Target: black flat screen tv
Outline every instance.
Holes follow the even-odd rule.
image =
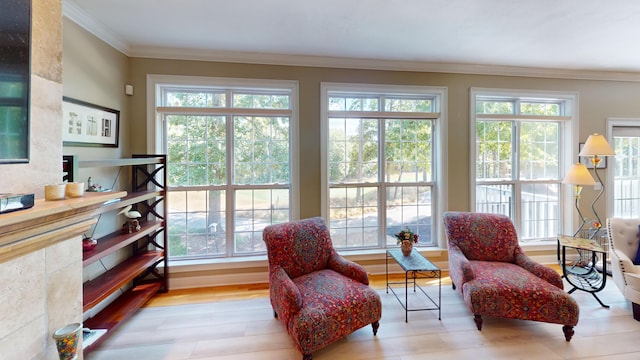
[[[31,20],[31,0],[0,0],[0,163],[29,163],[29,124],[30,84]]]

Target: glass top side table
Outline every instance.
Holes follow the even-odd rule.
[[[441,320],[441,270],[414,248],[409,256],[404,256],[400,249],[388,249],[386,252],[386,281],[387,293],[391,292],[405,309],[405,322],[408,322],[408,311],[438,310],[438,319]],[[414,308],[409,308],[408,297],[410,280],[412,283],[414,293],[418,289],[423,293],[433,306]],[[422,279],[435,279],[438,278],[438,299],[437,303],[415,280]],[[391,258],[405,271],[405,282],[389,282],[389,259]],[[400,298],[392,285],[399,285],[403,283],[405,287],[404,302]]]
[[[563,272],[563,276],[573,288],[567,292],[570,294],[576,290],[579,290],[591,293],[598,302],[605,308],[609,308],[609,305],[605,305],[595,294],[605,288],[607,274],[606,264],[606,258],[607,252],[594,240],[562,235],[558,235],[558,250],[561,254],[561,260],[560,265]],[[581,257],[579,261],[567,263],[566,252],[567,248],[574,249],[585,254],[586,261]],[[598,260],[598,256],[602,256],[602,271],[600,272],[596,267]]]

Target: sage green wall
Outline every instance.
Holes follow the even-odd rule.
[[[580,141],[584,142],[590,133],[606,133],[605,121],[606,117],[631,117],[640,118],[640,83],[634,82],[557,79],[541,78],[396,71],[380,71],[311,67],[281,66],[139,58],[132,58],[130,64],[131,82],[136,90],[131,107],[132,133],[146,133],[146,74],[202,76],[242,78],[295,80],[299,81],[300,117],[300,144],[301,218],[320,215],[321,208],[320,159],[320,82],[334,82],[409,85],[446,86],[448,90],[448,126],[449,132],[446,147],[449,159],[448,168],[448,210],[469,210],[469,135],[469,91],[473,87],[579,92]],[[147,144],[143,141],[137,141],[131,145],[133,151],[146,151]],[[604,196],[598,203],[600,214],[604,214],[606,200]],[[583,204],[589,204],[592,194],[585,188]]]
[[[129,105],[132,99],[124,94],[124,87],[129,77],[129,58],[68,19],[63,17],[62,26],[63,30],[62,55],[63,71],[62,92],[64,96],[120,111],[119,126],[119,144],[118,148],[95,147],[62,146],[62,142],[58,141],[64,155],[77,155],[79,160],[96,160],[129,157],[131,154],[130,145],[132,141],[130,134],[130,115]],[[90,176],[94,184],[99,184],[105,188],[128,189],[131,177],[129,171],[121,171],[116,167],[104,167],[100,168],[80,168],[73,181],[86,182]],[[110,233],[121,226],[121,216],[114,214],[104,214],[97,223],[86,235],[92,237],[99,237]],[[98,265],[83,269],[84,280],[97,276],[103,269]]]
[[[65,146],[63,149],[64,155],[79,155],[81,159],[103,159],[127,157],[131,154],[129,146],[130,141],[129,97],[124,94],[124,87],[129,77],[129,58],[117,50],[97,38],[67,18],[63,18],[63,95],[72,98],[112,109],[120,110],[119,143],[119,148],[98,148]]]

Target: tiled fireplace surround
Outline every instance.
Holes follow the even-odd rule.
[[[57,353],[50,335],[58,328],[70,323],[82,321],[82,287],[81,234],[71,230],[66,233],[61,240],[47,246],[48,239],[29,252],[0,264],[0,283],[2,287],[0,306],[0,354],[3,359],[57,359]],[[28,242],[26,238],[18,240],[18,244]],[[8,257],[12,254],[2,254]],[[11,252],[18,251],[12,248]],[[19,216],[23,214],[14,213]],[[41,246],[47,247],[37,249]]]
[[[82,321],[82,258],[81,235],[89,229],[96,221],[92,216],[93,210],[104,202],[117,197],[119,193],[93,193],[80,198],[57,201],[38,200],[32,209],[1,215],[0,220],[0,283],[2,287],[0,300],[0,359],[57,359],[57,352],[51,336],[55,330],[68,324]]]
[[[0,358],[4,360],[19,359],[57,359],[57,353],[51,335],[59,327],[82,320],[82,268],[80,239],[83,220],[90,221],[87,214],[77,217],[74,225],[61,219],[70,214],[67,210],[61,212],[51,209],[49,204],[38,202],[35,207],[42,211],[31,224],[15,228],[16,217],[23,217],[18,223],[34,215],[27,210],[0,215]],[[58,182],[62,175],[61,163],[62,151],[61,127],[62,71],[62,0],[32,0],[30,152],[29,164],[0,164],[0,193],[35,193],[37,198],[43,198],[43,184]],[[56,202],[55,206],[60,210],[65,206],[63,202]],[[38,237],[37,232],[44,234]]]

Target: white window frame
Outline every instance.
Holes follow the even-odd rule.
[[[235,88],[239,89],[244,88],[249,90],[269,88],[274,89],[285,89],[290,91],[291,117],[289,121],[290,135],[290,170],[291,176],[290,209],[290,216],[291,220],[299,219],[300,213],[299,151],[299,86],[298,81],[278,80],[248,79],[211,77],[148,74],[146,86],[147,94],[147,152],[152,153],[165,153],[164,134],[164,127],[162,114],[156,110],[161,106],[162,96],[162,87],[205,87],[209,86]],[[228,250],[225,257],[253,257],[255,253],[245,254],[234,254]],[[228,211],[233,212],[233,206],[227,206]],[[210,258],[220,257],[211,255]]]
[[[434,175],[433,182],[437,185],[436,199],[437,209],[448,209],[447,195],[448,189],[446,180],[448,176],[447,166],[448,160],[447,151],[445,151],[448,128],[447,114],[448,102],[447,96],[448,92],[447,87],[363,84],[322,82],[321,89],[321,213],[324,218],[329,219],[329,182],[328,153],[329,145],[328,122],[329,115],[328,100],[330,92],[347,92],[375,94],[423,95],[436,95],[439,99],[438,110],[440,114],[437,126],[434,126],[433,140],[436,145],[433,149]],[[437,248],[446,249],[440,217],[441,210],[434,210],[432,214],[434,243]],[[385,234],[380,234],[378,241],[379,248],[385,248]],[[378,208],[385,208],[385,199],[382,195],[378,201]],[[341,251],[359,251],[357,250],[341,249]]]
[[[471,88],[470,92],[469,111],[470,128],[469,139],[470,148],[469,165],[470,180],[469,197],[469,209],[476,209],[476,165],[474,160],[477,156],[475,144],[476,140],[476,101],[478,97],[490,96],[510,98],[551,98],[566,101],[566,116],[571,118],[563,128],[563,136],[560,140],[560,156],[559,160],[560,174],[560,179],[564,178],[566,172],[572,164],[578,162],[579,142],[579,96],[577,92],[568,92],[533,90],[481,88]],[[571,187],[562,183],[560,187],[561,197],[561,207],[562,211],[560,227],[562,233],[573,234],[573,228],[579,224],[578,216],[575,210],[573,201],[574,197]],[[534,245],[541,242],[527,240],[526,245]],[[515,228],[519,231],[519,219],[514,219]],[[541,244],[549,243],[546,241]]]
[[[614,188],[613,184],[615,176],[615,156],[611,157],[608,157],[607,161],[608,165],[604,175],[606,201],[605,210],[606,217],[620,217],[620,215],[614,214]],[[629,127],[640,128],[640,118],[607,118],[606,123],[607,130],[606,131],[606,138],[613,147],[612,142],[614,138],[614,127]]]

